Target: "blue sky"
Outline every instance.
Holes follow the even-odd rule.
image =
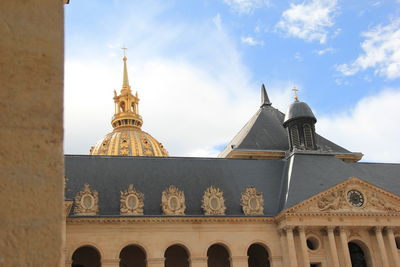
[[[111,1],[73,1],[65,7],[66,63],[65,86],[65,153],[87,154],[90,146],[111,130],[110,121],[113,112],[112,91],[120,89],[122,80],[122,45],[128,47],[128,64],[131,86],[139,92],[141,112],[144,120],[143,129],[161,141],[173,156],[216,156],[225,143],[229,142],[245,123],[258,109],[260,84],[265,82],[274,106],[284,112],[292,100],[291,89],[294,85],[300,89],[299,96],[312,107],[318,118],[317,131],[333,141],[353,151],[364,152],[366,160],[400,162],[397,151],[400,147],[398,119],[400,96],[400,1],[318,0],[297,1],[257,0],[151,1],[115,0]]]

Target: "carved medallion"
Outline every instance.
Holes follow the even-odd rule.
[[[176,187],[172,185],[167,188],[167,189],[163,191],[162,196],[162,204],[161,204],[164,215],[184,215],[185,209],[186,209],[184,192],[180,190]]]
[[[224,203],[225,201],[223,196],[223,192],[218,188],[211,186],[205,190],[204,193],[202,202],[202,206],[205,215],[225,215],[225,213],[226,207]]]
[[[255,187],[248,187],[242,194],[241,200],[241,204],[243,211],[245,215],[263,215],[264,207],[264,202],[263,195],[261,192],[257,192],[257,191]]]
[[[143,215],[144,199],[144,194],[138,191],[134,188],[132,184],[130,184],[127,190],[119,192],[121,193],[120,204],[120,214],[123,215]]]
[[[99,211],[98,202],[98,192],[94,190],[91,190],[89,184],[84,184],[84,186],[83,190],[78,193],[75,198],[74,205],[74,214],[77,215],[97,215]]]

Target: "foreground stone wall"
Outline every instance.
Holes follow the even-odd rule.
[[[59,266],[62,259],[63,235],[63,71],[64,35],[63,0],[27,0],[23,1],[9,0],[0,0],[0,7],[0,207],[0,266]]]

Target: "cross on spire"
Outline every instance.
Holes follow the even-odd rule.
[[[129,49],[125,47],[121,47],[122,51],[123,49],[124,57],[126,57],[126,50],[127,50]]]
[[[294,98],[297,102],[298,101],[298,97],[297,93],[299,90],[295,87],[294,86],[292,90],[294,93]]]

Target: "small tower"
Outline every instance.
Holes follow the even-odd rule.
[[[123,78],[123,83],[120,95],[117,95],[116,91],[114,91],[115,113],[112,119],[112,125],[114,129],[121,127],[132,126],[140,128],[143,124],[143,120],[139,114],[139,101],[138,94],[133,95],[129,83],[127,67],[127,58],[125,55],[123,58],[124,63]]]
[[[300,102],[296,94],[297,90],[295,87],[293,90],[295,93],[295,101],[289,107],[286,113],[283,125],[286,129],[288,134],[289,144],[289,148],[291,152],[295,149],[306,150],[316,150],[317,148],[315,137],[315,124],[317,121],[310,107],[304,102]]]

